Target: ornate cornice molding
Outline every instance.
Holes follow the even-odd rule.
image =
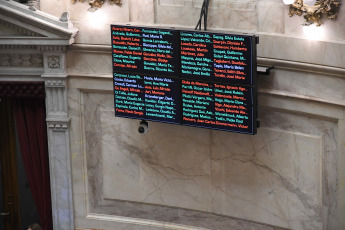
[[[56,45],[44,45],[40,46],[37,46],[37,49],[41,52],[66,52],[67,49],[65,45],[60,45],[62,46]]]
[[[48,22],[49,23],[44,22],[43,24],[41,20],[39,20],[35,19],[36,20],[30,20],[34,19],[33,15],[29,18],[28,19],[29,15],[21,14],[20,14],[15,15],[15,16],[17,20],[22,21],[35,28],[39,29],[43,33],[45,33],[43,38],[49,37],[52,34],[59,37],[59,39],[66,40],[68,40],[76,35],[77,31],[76,28],[70,29],[66,26],[66,27],[58,25],[59,24],[64,24],[60,22],[55,22],[56,25],[52,25],[51,22],[54,23],[54,21]],[[0,15],[9,19],[10,20],[14,16],[13,13],[4,9],[3,9],[0,4]],[[46,18],[44,18],[48,21],[50,19]],[[42,15],[38,15],[37,17],[41,16]],[[34,37],[37,38],[42,36],[37,36],[39,37]],[[3,0],[2,2],[7,2]]]
[[[56,119],[52,118],[48,118],[46,119],[48,126],[49,129],[58,130],[68,130],[70,125],[71,119],[69,118]]]
[[[38,53],[12,53],[13,54],[5,53],[0,53],[0,66],[3,67],[43,67],[43,55]]]
[[[65,87],[66,85],[64,80],[56,79],[54,80],[46,80],[45,82],[45,86],[48,87]]]
[[[62,21],[58,18],[37,10],[33,10],[32,6],[26,6],[15,1],[1,0],[0,9],[0,19],[4,25],[0,26],[5,29],[7,36],[0,38],[0,44],[37,45],[69,45],[74,42],[74,38],[78,31],[76,27],[75,28],[70,20]],[[10,30],[5,28],[10,26]],[[11,33],[13,30],[13,36]]]
[[[41,34],[30,30],[26,28],[24,28],[14,24],[0,19],[0,26],[2,26],[8,29],[13,31],[14,32],[20,33],[24,36],[37,37],[47,37]]]
[[[26,49],[24,50],[37,50],[37,46],[35,45],[13,45],[7,44],[4,44],[0,45],[0,50],[13,50],[17,49],[22,51],[22,50]]]

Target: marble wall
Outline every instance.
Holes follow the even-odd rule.
[[[68,89],[68,113],[71,118],[71,133],[70,137],[75,219],[75,229],[133,230],[170,229],[256,229],[334,230],[345,229],[345,126],[344,118],[345,112],[345,59],[344,26],[345,10],[343,6],[337,21],[326,21],[322,27],[325,33],[321,40],[308,40],[302,30],[303,17],[288,17],[288,8],[282,1],[270,0],[211,0],[209,16],[209,27],[219,30],[249,32],[261,36],[258,48],[258,62],[262,65],[275,65],[275,70],[268,76],[258,76],[260,127],[256,136],[250,136],[197,128],[150,122],[150,131],[144,135],[137,133],[138,121],[114,117],[112,89],[110,34],[109,23],[128,23],[144,25],[173,26],[191,28],[195,26],[200,10],[201,0],[124,0],[121,8],[106,4],[99,10],[96,19],[87,11],[88,5],[84,3],[73,4],[67,0],[54,1],[42,0],[41,10],[58,16],[64,11],[69,11],[71,19],[80,31],[67,51]]]
[[[72,163],[73,169],[76,218],[77,226],[111,229],[137,229],[138,225],[143,229],[229,229],[229,225],[235,229],[281,229],[338,229],[339,223],[337,219],[339,183],[341,172],[337,170],[341,151],[336,143],[343,140],[344,126],[339,123],[345,118],[342,106],[327,104],[302,98],[294,98],[284,95],[278,96],[262,93],[259,98],[262,126],[255,137],[224,132],[150,122],[150,132],[142,136],[137,131],[138,121],[113,117],[113,100],[110,79],[91,79],[82,81],[78,78],[71,78],[70,83],[69,100],[72,119]],[[124,221],[127,225],[120,227]]]

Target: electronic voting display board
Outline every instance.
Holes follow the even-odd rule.
[[[257,38],[253,36],[228,34],[208,32],[139,27],[115,25],[111,25],[113,76],[115,109],[115,116],[147,120],[215,129],[250,134],[256,134],[257,127],[256,70],[256,48]]]

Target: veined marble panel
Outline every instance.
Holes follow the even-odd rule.
[[[130,0],[129,13],[130,11],[130,21],[133,22],[138,22],[142,24],[145,23],[154,23],[154,1],[150,0]]]
[[[55,16],[58,17],[60,17],[62,13],[66,11],[67,7],[66,6],[66,1],[62,0],[58,1],[54,1],[54,4],[51,4],[51,1],[40,0],[40,10]]]
[[[60,0],[53,4],[48,0],[40,0],[41,7],[41,11],[51,14],[57,17],[60,17],[62,13],[68,11],[70,18],[73,22],[91,22],[90,18],[96,20],[95,23],[104,23],[104,21],[119,20],[121,21],[128,20],[129,5],[128,1],[122,1],[123,3],[121,7],[115,5],[111,5],[106,0],[102,7],[94,12],[90,12],[86,10],[90,8],[90,6],[87,1],[83,2],[84,3],[77,1],[74,5],[71,0]]]
[[[211,1],[209,8],[208,23],[208,27],[216,29],[218,28],[229,29],[256,30],[257,26],[256,0],[241,1],[225,0]],[[168,24],[184,26],[196,26],[199,19],[202,1],[198,0],[158,0],[156,7],[156,23],[161,24]]]
[[[268,59],[277,62],[269,63],[262,63],[265,65],[274,65],[275,69],[271,71],[270,75],[258,75],[258,83],[259,89],[264,89],[273,90],[323,99],[330,101],[345,101],[345,82],[342,76],[343,72],[341,67],[332,69],[327,66],[310,64],[291,61],[289,65],[283,65],[279,59]],[[71,47],[66,56],[69,75],[103,76],[105,75],[111,78],[112,74],[111,46],[78,46],[77,44],[76,48]],[[267,49],[263,49],[259,43],[258,49],[261,54],[269,56],[274,52],[274,48]],[[337,57],[337,65],[345,65],[341,61],[342,59],[341,46],[335,45],[334,50],[338,47],[341,51],[336,51]],[[318,62],[322,63],[325,57],[313,56],[313,62]],[[332,55],[323,49],[325,56]],[[284,54],[275,53],[279,56]],[[301,56],[302,60],[305,57]]]
[[[79,28],[79,33],[76,38],[76,43],[99,44],[110,44],[107,33],[109,32],[109,24],[116,23],[136,22],[142,25],[153,24],[171,26],[195,27],[199,18],[202,0],[133,0],[123,1],[122,7],[111,5],[107,2],[100,9],[95,12],[91,13],[86,10],[89,8],[88,2],[72,4],[70,0],[60,0],[53,4],[47,0],[41,0],[41,10],[56,16],[60,17],[63,12],[68,11],[72,20]],[[208,20],[208,28],[217,29],[224,29],[229,31],[252,32],[258,32],[267,35],[273,34],[287,36],[288,42],[284,41],[284,44],[279,44],[280,48],[284,47],[288,43],[294,43],[293,38],[297,38],[308,39],[304,34],[302,25],[306,20],[302,17],[296,16],[291,17],[288,15],[289,7],[281,1],[267,0],[214,0],[210,2]],[[320,39],[324,41],[343,43],[345,35],[345,30],[343,29],[345,25],[345,8],[341,6],[338,18],[333,21],[324,18],[321,28],[323,35]],[[275,52],[282,52],[282,49]],[[305,56],[314,57],[309,55]]]
[[[209,6],[210,9],[215,8],[213,9],[218,9],[223,7],[225,6],[230,8],[232,6],[237,6],[237,9],[241,9],[254,10],[255,7],[254,7],[257,1],[258,0],[212,0],[214,1],[210,1]],[[197,8],[201,8],[203,1],[204,0],[158,0],[158,5],[161,6],[192,6]]]
[[[87,92],[81,94],[73,90],[71,101],[81,101],[80,113],[74,105],[71,109],[73,115],[72,120],[82,118],[85,129],[85,153],[74,155],[76,162],[74,170],[77,184],[75,190],[76,202],[80,202],[77,206],[77,226],[90,226],[97,222],[99,228],[112,229],[105,226],[118,226],[118,217],[125,218],[129,226],[140,226],[147,220],[159,229],[166,223],[187,225],[192,229],[198,228],[213,229],[227,229],[232,226],[236,229],[252,229],[255,222],[293,229],[322,229],[330,220],[324,217],[335,210],[336,182],[337,175],[330,171],[336,161],[336,124],[330,121],[296,115],[270,111],[265,109],[259,113],[263,125],[257,136],[250,136],[190,127],[150,122],[150,132],[141,136],[137,131],[139,120],[115,118],[113,112],[113,99],[111,94]],[[95,223],[92,219],[82,217],[88,213],[95,213]],[[236,226],[234,216],[241,222]],[[80,186],[83,179],[86,187]],[[108,215],[107,219],[102,219],[102,215]],[[80,170],[81,164],[85,158],[85,163]],[[80,138],[74,131],[74,138]],[[175,226],[167,229],[180,229]],[[76,147],[81,142],[75,142]],[[141,225],[139,220],[145,220]]]
[[[76,43],[89,44],[99,45],[104,44],[111,44],[110,24],[106,22],[93,22],[91,23],[87,21],[75,21],[74,24],[79,30],[80,31],[75,38]],[[128,19],[124,21],[127,23]],[[92,34],[92,36],[89,35]]]
[[[258,50],[258,57],[264,57],[282,60],[291,60],[296,62],[311,63],[320,65],[336,67],[343,68],[345,67],[344,61],[345,57],[345,46],[343,42],[332,42],[318,41],[296,38],[284,36],[270,35],[257,33],[260,38],[260,44],[257,46]]]
[[[90,75],[94,74],[98,75],[107,74],[111,75],[112,71],[112,66],[111,53],[89,52],[87,52],[69,51],[66,58],[67,60],[67,68],[70,74],[76,73],[80,75],[81,74],[85,74]],[[109,30],[109,41],[110,39],[110,28]]]
[[[272,89],[285,92],[288,92],[300,95],[306,95],[317,98],[320,98],[337,101],[345,101],[345,91],[343,90],[345,87],[345,79],[341,77],[336,77],[332,76],[322,73],[304,72],[286,69],[281,69],[278,67],[273,71],[271,72],[270,76],[259,75],[258,80],[258,85],[260,89]]]
[[[283,34],[285,31],[285,16],[288,12],[288,7],[281,1],[258,1],[257,5],[258,13],[258,31],[263,31],[269,33],[274,33]]]
[[[102,136],[103,166],[104,198],[108,199],[132,201],[177,207],[210,212],[251,220],[294,229],[303,229],[301,222],[307,221],[312,224],[310,229],[321,229],[321,154],[323,147],[321,137],[271,130],[259,129],[259,134],[254,137],[183,127],[150,123],[151,129],[150,133],[140,138],[140,134],[136,134],[137,122],[130,122],[130,127],[125,120],[120,118],[114,118],[113,111],[105,111],[100,113],[102,126]],[[179,131],[183,135],[176,135]],[[212,140],[211,144],[206,140]],[[318,217],[318,221],[313,220]]]
[[[87,11],[87,9],[91,7],[86,3],[77,3],[74,5],[69,2],[68,9],[67,9],[71,15],[71,19],[75,26],[79,28],[79,32],[75,38],[75,43],[96,44],[111,44],[110,28],[110,24],[123,23],[130,22],[129,1],[124,1],[121,7],[115,5],[111,5],[106,1],[103,6],[94,12]]]
[[[217,188],[214,197],[214,210],[221,209],[224,214],[232,214],[242,218],[249,219],[255,216],[257,221],[295,229],[304,229],[304,222],[309,224],[308,229],[322,229],[321,218],[321,206],[322,202],[321,195],[321,166],[323,145],[322,137],[261,128],[256,136],[252,137],[231,136],[231,141],[226,134],[219,132],[214,136],[212,157],[213,161],[213,185]]]
[[[100,112],[102,133],[102,152],[104,161],[103,168],[105,177],[103,178],[104,184],[104,197],[107,199],[115,199],[159,204],[207,211],[211,211],[210,181],[211,171],[211,160],[209,156],[210,144],[210,130],[202,131],[192,128],[166,124],[150,123],[150,131],[148,135],[142,135],[137,132],[138,124],[136,120],[128,122],[126,118],[114,118],[114,112],[111,110]],[[121,184],[121,188],[112,186],[116,184]],[[105,175],[114,175],[112,178]]]
[[[185,0],[158,0],[158,5],[165,6],[184,6],[186,2]]]

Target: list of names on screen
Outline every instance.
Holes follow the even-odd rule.
[[[127,117],[157,121],[162,121],[170,123],[180,123],[180,121],[179,86],[177,79],[165,77],[156,77],[134,74],[118,73],[114,73],[114,79],[115,111],[117,116]]]
[[[114,70],[121,72],[152,74],[163,74],[167,76],[175,76],[179,74],[178,49],[178,32],[173,30],[155,29],[147,28],[119,26],[112,25],[112,44],[113,62]]]
[[[253,84],[253,68],[254,66],[251,60],[252,58],[252,36],[247,36],[194,32],[180,31],[181,49],[181,68],[182,78],[194,79],[227,83],[236,84],[242,84],[249,85]]]
[[[201,127],[235,131],[235,132],[248,133],[253,133],[253,122],[252,89],[251,87],[227,85],[219,83],[211,83],[189,80],[182,80],[182,113],[183,119],[182,124]]]
[[[175,30],[111,25],[114,84],[115,116],[125,117],[215,129],[251,134],[255,134],[257,126],[256,87],[256,47],[254,36],[237,35],[194,31]]]

